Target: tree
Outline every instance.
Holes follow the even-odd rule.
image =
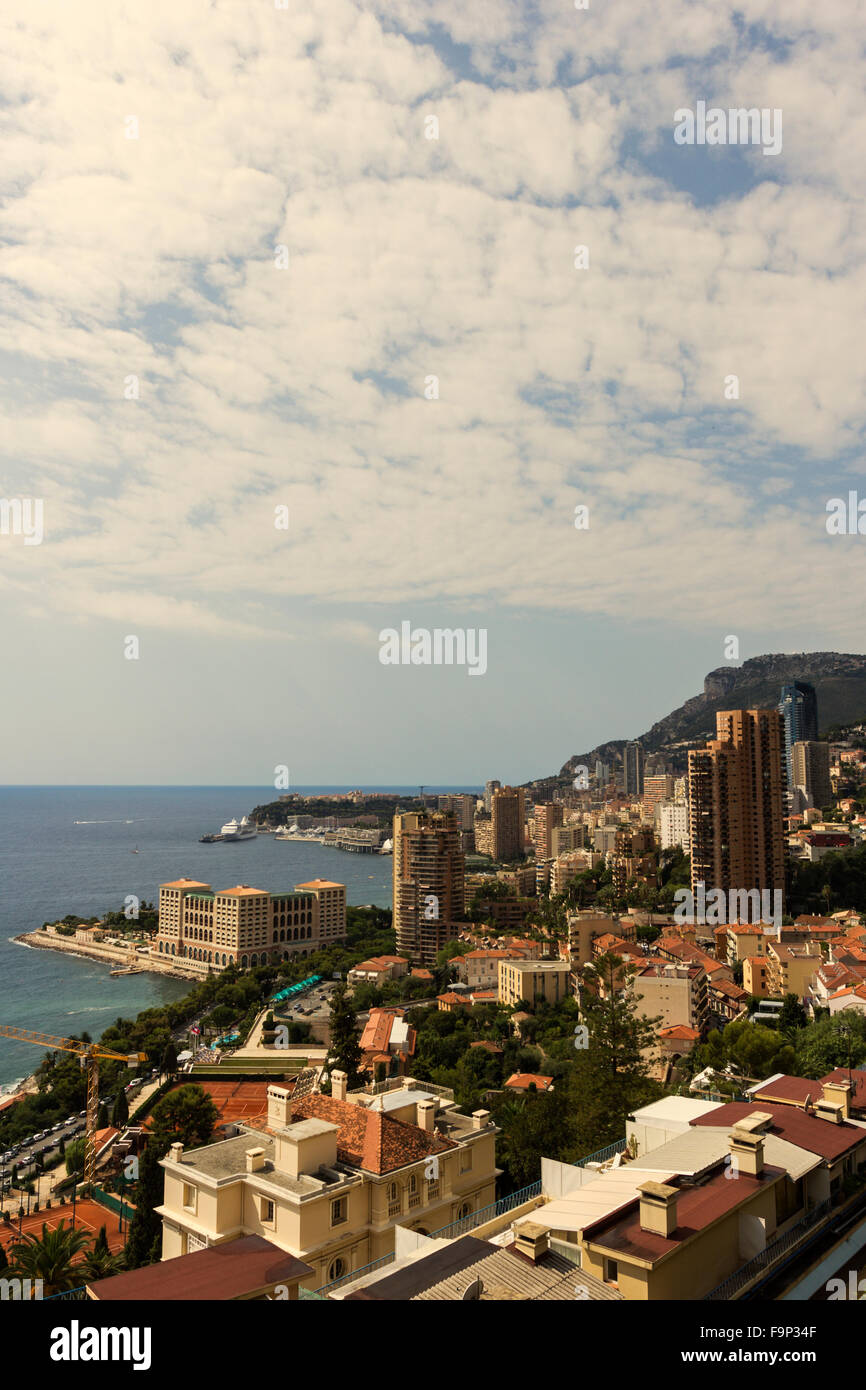
[[[161,1075],[174,1075],[177,1069],[177,1055],[173,1043],[169,1042],[166,1046],[163,1052],[160,1067],[160,1071]]]
[[[211,1097],[198,1085],[188,1084],[171,1091],[158,1102],[152,1112],[148,1151],[153,1147],[160,1157],[164,1156],[172,1143],[179,1142],[186,1147],[201,1147],[210,1141],[219,1113]]]
[[[107,1107],[104,1102],[100,1102],[97,1113],[96,1127],[98,1131],[109,1127],[109,1117]]]
[[[630,982],[635,969],[613,953],[606,953],[596,961],[594,967],[585,967],[584,976],[591,988],[582,990],[582,1019],[589,1032],[588,1047],[577,1051],[577,1113],[586,1120],[593,1115],[604,1116],[603,1129],[617,1139],[624,1131],[626,1118],[633,1109],[660,1094],[662,1089],[649,1078],[649,1064],[658,1050],[657,1030],[662,1018],[646,1018],[638,1012],[638,1001],[633,995]]]
[[[129,1118],[129,1108],[125,1090],[121,1087],[115,1099],[111,1114],[111,1122],[114,1127],[122,1130],[127,1123]]]
[[[130,1224],[129,1233],[125,1254],[128,1267],[133,1270],[160,1260],[162,1229],[162,1219],[154,1210],[163,1201],[163,1171],[159,1163],[159,1156],[150,1139],[139,1161],[139,1177],[136,1190],[136,1209]]]
[[[65,1163],[67,1172],[70,1176],[83,1173],[85,1165],[86,1142],[83,1137],[69,1142],[66,1148]]]
[[[339,1069],[345,1072],[348,1078],[348,1089],[352,1089],[360,1081],[360,1067],[362,1055],[359,1043],[355,1010],[347,995],[345,986],[340,985],[335,989],[331,1000],[329,1056],[335,1060],[331,1070]]]
[[[789,993],[784,996],[783,1005],[778,1018],[778,1030],[786,1036],[790,1036],[806,1026],[807,1022],[805,1009],[796,993]]]
[[[77,1287],[80,1281],[80,1271],[72,1265],[74,1258],[89,1248],[90,1238],[80,1230],[67,1227],[62,1219],[56,1228],[49,1229],[47,1223],[43,1223],[41,1237],[31,1233],[25,1234],[11,1243],[9,1251],[11,1268],[17,1277],[43,1280],[45,1296]]]

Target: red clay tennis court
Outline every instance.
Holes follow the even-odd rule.
[[[178,1081],[177,1086],[188,1084],[191,1080],[211,1097],[218,1111],[217,1125],[256,1121],[266,1122],[268,1107],[267,1094],[269,1086],[274,1084],[291,1089],[295,1080],[287,1081],[275,1078],[249,1080],[241,1079],[212,1080],[207,1078],[186,1077]],[[149,1117],[144,1121],[145,1129],[149,1123]]]
[[[83,1198],[75,1203],[75,1229],[80,1230],[95,1239],[101,1226],[105,1226],[109,1248],[113,1254],[123,1249],[126,1241],[126,1221],[123,1233],[119,1232],[119,1216],[97,1203]],[[68,1228],[72,1223],[72,1208],[70,1203],[62,1207],[52,1205],[50,1209],[31,1213],[22,1217],[21,1234],[41,1234],[43,1223],[53,1230],[63,1220]],[[0,1221],[0,1243],[6,1249],[18,1237],[19,1225],[17,1215],[12,1226]]]

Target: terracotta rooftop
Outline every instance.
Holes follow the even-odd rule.
[[[327,880],[319,879],[315,879],[295,886],[300,889],[331,889],[344,887],[343,884]]]
[[[528,1090],[534,1085],[538,1091],[547,1091],[553,1083],[553,1077],[526,1073],[514,1073],[505,1083],[506,1087],[511,1089]]]
[[[830,1162],[866,1143],[866,1130],[845,1122],[836,1124],[822,1118],[807,1114],[795,1106],[764,1101],[747,1103],[735,1102],[723,1105],[691,1121],[692,1125],[732,1128],[743,1119],[759,1111],[772,1114],[773,1121],[768,1132]]]
[[[317,1118],[338,1126],[337,1153],[342,1161],[376,1174],[386,1173],[431,1155],[459,1147],[454,1141],[392,1118],[382,1111],[320,1095],[311,1095],[301,1099],[292,1109],[292,1119]]]
[[[727,1171],[721,1171],[700,1186],[679,1188],[677,1202],[677,1226],[670,1237],[643,1230],[640,1224],[640,1200],[636,1199],[612,1217],[608,1216],[583,1230],[583,1239],[594,1245],[653,1264],[729,1212],[734,1210],[762,1188],[784,1176],[784,1169],[766,1166],[758,1178],[741,1172],[736,1182],[727,1181]],[[725,1110],[735,1107],[721,1107]]]

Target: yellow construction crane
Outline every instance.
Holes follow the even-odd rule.
[[[147,1054],[142,1052],[124,1054],[111,1050],[96,1043],[88,1043],[77,1039],[63,1038],[10,1026],[0,1025],[0,1036],[33,1043],[50,1051],[61,1050],[79,1055],[80,1065],[87,1073],[87,1085],[84,1182],[88,1188],[93,1184],[95,1173],[96,1148],[95,1143],[98,1109],[98,1065],[100,1060],[120,1060],[132,1069],[147,1060]]]

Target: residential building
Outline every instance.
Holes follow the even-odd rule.
[[[795,741],[792,747],[792,785],[802,790],[810,806],[821,809],[832,805],[832,794],[830,778],[830,745],[825,742],[806,740]]]
[[[675,780],[671,774],[655,774],[653,775],[645,775],[644,782],[644,799],[650,806],[654,807],[663,802],[673,799]]]
[[[510,959],[499,961],[498,998],[500,1003],[514,1005],[524,1000],[530,1003],[542,998],[552,1004],[557,1004],[571,993],[570,979],[572,966],[566,961],[539,961]]]
[[[707,975],[699,965],[686,965],[660,960],[649,960],[642,964],[638,962],[636,971],[631,978],[632,993],[638,1005],[638,1014],[645,1018],[660,1018],[659,1027],[666,1028],[681,1024],[699,1031],[705,1026],[707,1014]]]
[[[783,999],[786,994],[793,993],[801,1000],[806,997],[823,963],[820,947],[817,942],[809,942],[802,946],[794,947],[786,946],[770,938],[766,948],[767,971],[766,981],[769,997]]]
[[[524,851],[525,803],[525,794],[522,788],[514,788],[507,786],[493,792],[491,812],[493,856],[497,861],[507,862],[522,856]]]
[[[409,971],[409,961],[404,957],[392,955],[385,955],[360,962],[350,969],[347,975],[348,984],[370,983],[379,987],[387,981],[404,977]]]
[[[86,1286],[88,1298],[101,1302],[182,1301],[241,1301],[275,1299],[279,1301],[298,1301],[301,1280],[308,1279],[314,1272],[310,1266],[259,1235],[246,1235],[225,1244],[199,1248],[164,1263],[153,1264],[95,1281]]]
[[[346,1097],[344,1072],[332,1072],[333,1095],[310,1094],[294,1102],[286,1087],[269,1086],[267,1125],[242,1127],[241,1135],[189,1151],[174,1143],[162,1163],[165,1173],[164,1199],[157,1211],[163,1222],[163,1261],[255,1234],[308,1264],[314,1273],[301,1281],[304,1286],[322,1286],[393,1251],[395,1226],[404,1224],[427,1234],[487,1206],[494,1200],[496,1173],[494,1149],[496,1130],[487,1111],[459,1116],[450,1102],[424,1091],[411,1078],[374,1098],[362,1092]]]
[[[586,828],[582,823],[573,822],[553,828],[551,835],[551,848],[550,853],[542,857],[555,858],[564,853],[582,849],[586,842]]]
[[[545,804],[534,806],[534,831],[533,836],[536,858],[543,859],[554,857],[558,851],[554,847],[554,832],[563,824],[563,805],[559,802],[550,802]],[[565,847],[569,849],[579,848],[581,846],[570,843]]]
[[[685,802],[660,801],[656,808],[660,850],[664,851],[676,847],[681,847],[685,853],[689,854],[689,808]]]
[[[404,1075],[415,1052],[417,1037],[416,1029],[410,1028],[405,1019],[405,1009],[398,1007],[387,1008],[378,1007],[370,1010],[369,1016],[361,1034],[359,1045],[363,1055],[363,1069],[374,1074],[377,1066],[383,1066],[387,1075]]]
[[[784,744],[782,716],[775,711],[754,709],[716,712],[717,737],[703,749],[689,751],[689,782],[691,866],[692,893],[696,895],[699,882],[704,884],[708,893],[711,889],[785,892],[785,841],[783,807],[785,785]]]
[[[439,949],[458,935],[460,923],[465,920],[464,897],[464,874],[465,858],[460,846],[460,830],[454,812],[415,812],[395,815],[393,842],[393,919],[398,952],[424,965],[433,964]]]
[[[320,879],[297,885],[294,892],[272,893],[243,884],[213,893],[209,885],[189,878],[161,884],[159,899],[159,925],[154,949],[155,954],[180,958],[193,969],[205,974],[225,968],[229,964],[245,968],[307,955],[346,938],[346,891],[344,885]]]

